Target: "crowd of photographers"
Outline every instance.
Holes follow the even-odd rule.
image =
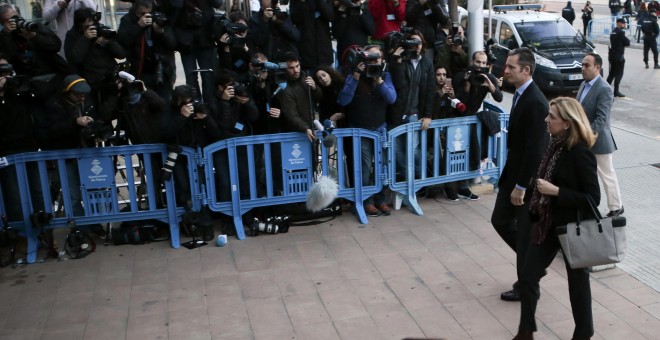
[[[11,4],[0,4],[0,157],[28,151],[92,147],[111,141],[123,130],[132,144],[157,143],[198,147],[231,137],[284,132],[303,132],[313,141],[315,118],[332,126],[385,130],[410,122],[421,121],[425,130],[432,119],[475,115],[488,92],[499,102],[502,98],[497,79],[488,73],[488,53],[475,53],[470,60],[462,27],[449,21],[444,0],[289,0],[260,0],[260,8],[248,17],[236,0],[228,13],[221,11],[223,0],[135,0],[115,31],[101,23],[101,15],[90,0],[46,0],[43,21],[25,21]],[[388,202],[378,195],[365,203],[365,209],[370,216],[391,214]],[[365,142],[361,154],[364,185],[373,180],[371,148]],[[217,181],[228,182],[227,155],[220,153],[215,160]],[[177,201],[182,204],[191,197],[186,180],[177,180]],[[459,195],[471,199],[478,199],[463,183],[446,195],[453,200]],[[186,85],[176,86],[175,50],[180,54]],[[174,157],[166,174],[186,176],[185,166]],[[229,185],[220,185],[228,191],[217,193],[222,200],[229,199]],[[75,214],[81,214],[79,198],[73,197]],[[11,187],[4,167],[2,189]],[[401,143],[397,160],[405,160],[405,149]],[[415,162],[420,160],[417,135],[415,139]],[[399,162],[397,168],[402,177],[406,165]],[[8,215],[20,216],[20,211],[8,209]],[[248,154],[238,154],[244,161]]]

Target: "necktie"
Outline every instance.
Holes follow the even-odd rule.
[[[514,92],[513,103],[511,111],[513,111],[513,110],[515,107],[517,103],[517,101],[519,97],[519,93],[516,91]]]

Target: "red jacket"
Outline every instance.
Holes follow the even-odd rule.
[[[375,21],[376,27],[376,32],[372,37],[380,40],[384,39],[389,32],[394,31],[398,31],[405,20],[406,0],[399,0],[399,5],[394,7],[392,0],[368,0],[368,7]],[[388,15],[393,15],[395,20],[388,20]]]

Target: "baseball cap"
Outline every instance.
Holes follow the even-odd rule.
[[[91,88],[85,79],[78,75],[70,75],[65,77],[63,82],[64,88],[64,92],[71,92],[87,94],[91,92]]]
[[[626,23],[625,19],[623,18],[617,18],[616,21],[618,23]]]

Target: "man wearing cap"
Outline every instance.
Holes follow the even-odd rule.
[[[609,74],[607,78],[607,83],[612,84],[612,80],[614,80],[614,97],[625,97],[625,95],[619,91],[619,86],[623,75],[625,62],[624,55],[625,47],[630,46],[630,41],[626,36],[624,30],[626,23],[624,18],[618,18],[616,21],[616,27],[610,35],[610,44],[608,57],[610,64]]]
[[[96,113],[86,100],[86,96],[90,93],[91,88],[85,79],[77,75],[69,75],[64,78],[61,94],[49,101],[46,106],[46,125],[41,127],[47,134],[48,141],[43,148],[48,150],[75,149],[94,146],[92,140],[88,140],[87,136],[83,136],[92,129],[97,130],[100,122],[95,121]],[[70,195],[70,201],[73,215],[67,211],[67,215],[80,216],[85,215],[81,203],[82,197],[77,163],[75,159],[66,159],[66,170]],[[101,225],[95,225],[93,231],[100,235],[103,234]]]

